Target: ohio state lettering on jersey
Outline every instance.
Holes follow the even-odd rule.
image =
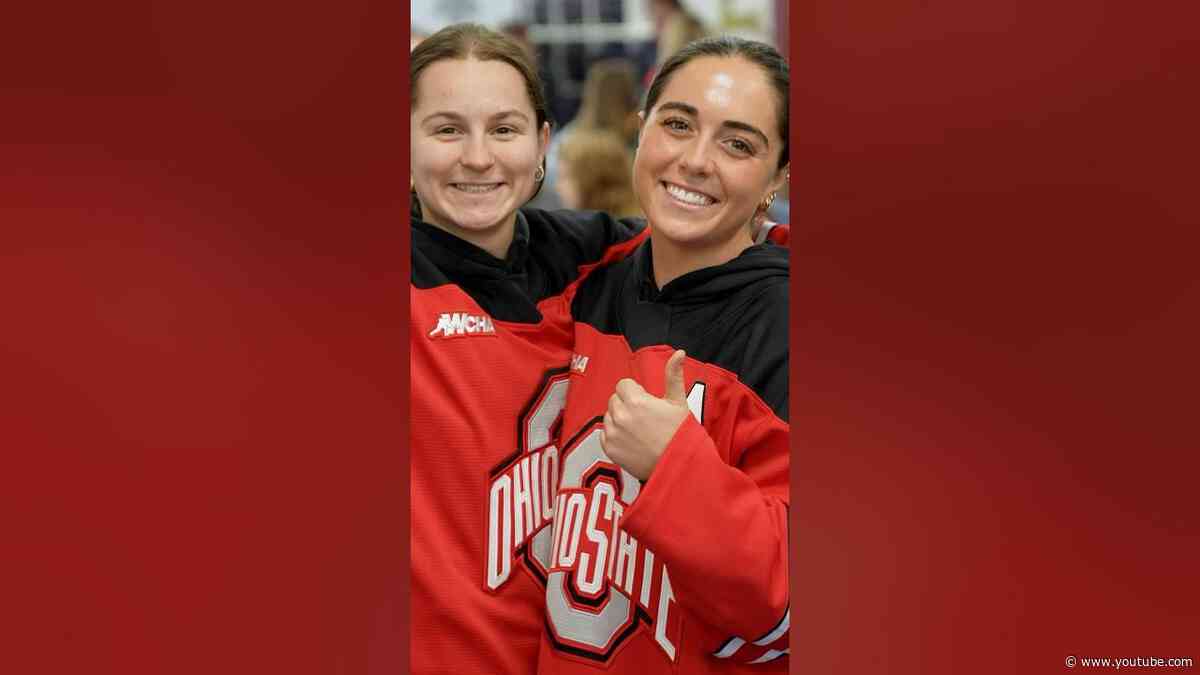
[[[560,476],[554,511],[546,591],[546,626],[537,670],[544,675],[579,673],[698,673],[781,672],[787,668],[788,603],[786,514],[788,499],[786,252],[775,245],[756,246],[746,258],[724,267],[681,277],[682,283],[659,290],[648,279],[648,243],[628,259],[596,273],[580,285],[572,303],[575,338],[573,365],[560,449]],[[690,413],[644,484],[609,460],[600,443],[606,404],[620,378],[634,378],[656,397],[664,393],[663,365],[677,346],[688,352],[684,365],[686,399]],[[698,310],[693,297],[703,297],[709,304]]]
[[[544,584],[549,560],[551,531],[549,527],[553,514],[555,494],[558,482],[558,450],[554,443],[569,385],[565,370],[550,371],[526,412],[520,416],[518,435],[522,449],[491,472],[488,490],[487,575],[486,587],[494,592],[509,580],[514,565],[523,561],[533,575]]]
[[[553,505],[560,467],[558,440],[572,354],[569,309],[561,296],[593,269],[628,253],[639,230],[599,214],[577,216],[533,211],[519,214],[513,245],[503,261],[418,219],[412,222],[412,276],[410,288],[410,367],[411,573],[410,598],[411,672],[415,675],[462,673],[525,675],[535,670],[543,617]]]

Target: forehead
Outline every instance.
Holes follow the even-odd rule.
[[[668,101],[682,102],[696,107],[702,117],[714,117],[716,121],[733,120],[748,123],[760,129],[772,139],[778,136],[777,123],[778,107],[777,94],[767,75],[761,67],[739,57],[699,57],[688,62],[675,71],[660,96],[658,104]]]
[[[526,90],[525,79],[515,67],[501,60],[482,61],[470,58],[466,59],[444,59],[428,65],[421,74],[417,84],[417,107],[413,112],[439,110],[456,112],[463,114],[479,113],[486,114],[502,110],[519,109],[533,117],[533,107]]]

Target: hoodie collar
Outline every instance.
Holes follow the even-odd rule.
[[[747,248],[734,258],[724,264],[697,269],[677,277],[659,289],[654,276],[651,238],[647,240],[634,254],[638,287],[637,298],[644,301],[671,303],[706,296],[727,294],[751,282],[770,276],[790,274],[786,249],[768,244],[758,244]]]
[[[414,193],[410,212],[412,228],[423,234],[436,244],[441,253],[439,263],[464,266],[470,271],[509,274],[518,273],[525,268],[529,255],[530,232],[528,222],[520,210],[516,211],[514,234],[507,253],[502,261],[483,249],[422,220],[422,214],[419,202]]]

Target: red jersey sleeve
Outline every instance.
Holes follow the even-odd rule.
[[[721,390],[720,415],[711,422],[711,433],[691,414],[679,427],[637,499],[622,515],[621,527],[656,551],[667,565],[681,605],[729,637],[712,649],[716,657],[757,658],[775,649],[774,656],[786,648],[789,613],[788,552],[789,427],[747,388],[736,385]]]

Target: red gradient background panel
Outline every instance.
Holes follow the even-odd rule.
[[[792,6],[794,201],[797,300],[794,314],[795,498],[793,671],[808,673],[963,673],[1066,672],[1065,657],[1189,657],[1200,660],[1200,528],[1195,415],[1200,288],[1194,231],[1200,221],[1195,182],[1198,58],[1190,33],[1197,14],[1188,3],[1024,2],[959,3],[939,0],[880,4],[817,2]]]
[[[0,488],[4,614],[0,642],[6,673],[334,673],[403,672],[406,656],[407,517],[405,291],[408,254],[404,218],[403,43],[407,12],[392,3],[363,0],[324,9],[281,3],[205,3],[202,8],[121,2],[98,8],[42,3],[14,9],[0,31],[0,290],[1,323]]]

